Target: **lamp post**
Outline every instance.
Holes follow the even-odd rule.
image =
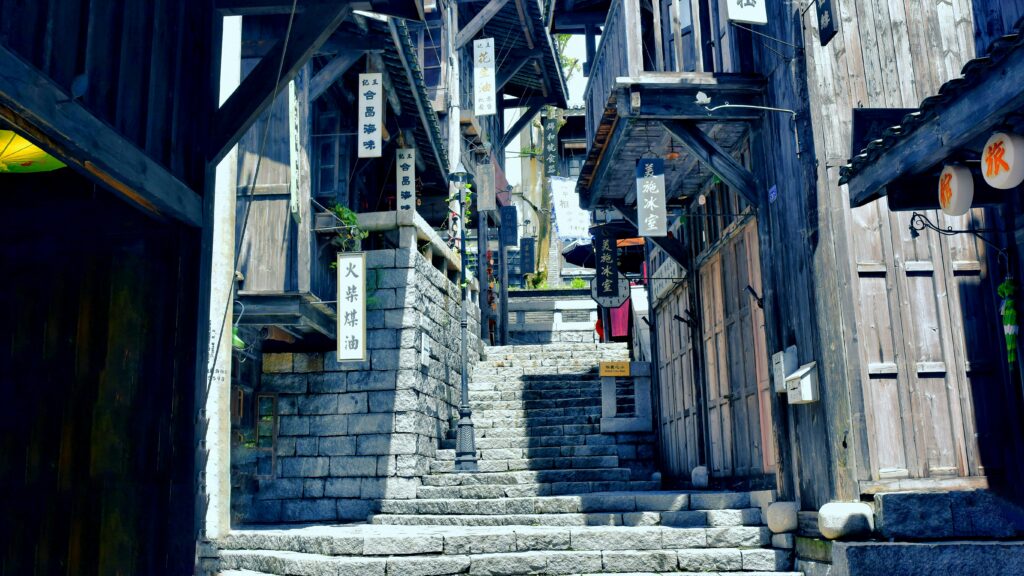
[[[458,196],[459,215],[458,220],[460,239],[460,256],[461,266],[460,277],[461,299],[461,319],[460,323],[461,339],[461,397],[459,409],[460,417],[457,426],[455,466],[456,470],[462,472],[474,472],[478,471],[475,443],[475,433],[469,401],[468,374],[468,343],[467,339],[468,325],[468,293],[465,218],[465,200],[467,188],[473,178],[467,173],[459,169],[450,175],[450,180],[455,186]]]

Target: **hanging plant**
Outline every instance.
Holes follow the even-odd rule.
[[[358,249],[360,245],[360,241],[368,237],[369,233],[361,229],[358,222],[358,217],[357,213],[342,205],[336,203],[330,209],[333,214],[337,217],[340,223],[336,231],[336,236],[330,241],[340,252],[346,252]]]

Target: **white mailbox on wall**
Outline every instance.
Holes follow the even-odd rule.
[[[784,394],[788,393],[786,382],[787,377],[798,369],[797,346],[788,346],[785,351],[776,352],[772,357],[772,366],[774,387],[774,391],[779,394]]]
[[[816,362],[812,362],[799,367],[796,371],[786,377],[786,384],[789,404],[803,404],[815,402],[819,400],[819,396],[817,370]]]

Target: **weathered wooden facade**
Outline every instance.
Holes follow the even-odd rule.
[[[848,205],[871,200],[882,179],[859,197],[839,184],[839,168],[856,152],[849,149],[854,108],[911,108],[954,76],[980,45],[1011,29],[1017,4],[955,2],[936,4],[909,2],[832,2],[838,34],[822,47],[816,8],[769,2],[767,26],[731,24],[721,3],[656,2],[650,6],[611,1],[599,44],[588,50],[588,156],[578,187],[582,207],[615,210],[636,225],[635,161],[652,154],[665,159],[671,234],[652,253],[655,349],[659,352],[658,413],[663,465],[684,483],[695,466],[706,466],[721,485],[771,485],[812,516],[823,504],[902,489],[999,487],[1018,474],[1020,434],[1000,438],[999,423],[1019,420],[1020,390],[1004,365],[995,285],[1002,279],[995,252],[971,236],[910,235],[910,216],[890,211],[883,200],[851,210]],[[820,400],[794,405],[774,391],[770,355],[795,346],[799,366],[815,362]],[[597,33],[593,20],[603,4],[557,4],[554,28]],[[973,220],[938,219],[939,226],[995,226],[995,216],[976,211]],[[904,156],[889,155],[889,168],[903,166]]]

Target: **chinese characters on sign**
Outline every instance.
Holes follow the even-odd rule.
[[[517,208],[514,206],[501,206],[500,213],[501,223],[500,230],[501,242],[503,246],[510,247],[518,245],[518,223]]]
[[[407,149],[403,148],[397,150],[396,169],[397,199],[397,207],[399,212],[416,212],[415,163],[415,149]]]
[[[819,37],[821,46],[825,47],[838,32],[835,17],[832,6],[832,0],[816,0],[819,28]]]
[[[535,238],[522,238],[520,241],[520,274],[531,274],[535,272]]]
[[[366,260],[365,253],[337,253],[337,361],[363,361],[367,360],[366,347]]]
[[[548,179],[552,199],[556,233],[559,239],[566,241],[581,239],[589,239],[590,213],[579,206],[579,197],[576,193],[576,179],[553,176]]]
[[[767,0],[727,0],[728,14],[728,19],[731,21],[750,24],[767,24],[766,4]]]
[[[493,37],[475,40],[473,44],[474,78],[474,113],[477,117],[496,114],[496,88]]]
[[[996,132],[988,140],[982,150],[981,172],[986,183],[993,188],[1004,190],[1012,189],[1024,182],[1024,163],[1017,157],[1024,152],[1024,138],[1017,134],[1008,132]]]
[[[544,119],[544,144],[543,146],[545,175],[549,177],[559,175],[558,158],[558,142],[557,138],[558,126],[558,121],[557,117],[551,116]]]
[[[646,237],[667,236],[667,214],[665,204],[664,160],[658,158],[641,158],[637,163],[636,177],[638,220],[639,234]]]
[[[619,290],[617,259],[617,249],[616,240],[602,230],[598,230],[594,238],[594,242],[596,295],[601,298],[618,296]]]
[[[489,155],[483,158],[481,162],[477,164],[477,171],[475,177],[477,189],[474,191],[477,199],[477,209],[478,213],[496,210],[495,167]]]
[[[357,158],[377,158],[382,156],[382,149],[383,89],[382,74],[378,73],[359,74],[357,97],[358,101],[358,116],[357,127],[358,150]]]

